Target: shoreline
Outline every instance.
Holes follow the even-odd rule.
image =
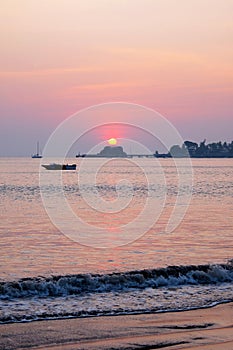
[[[39,322],[54,321],[70,320],[77,319],[83,319],[109,317],[125,317],[129,316],[148,315],[158,314],[175,313],[185,312],[198,310],[207,309],[213,308],[219,305],[228,304],[233,303],[233,300],[225,300],[227,301],[213,302],[212,304],[205,306],[193,307],[185,309],[171,309],[151,311],[138,311],[126,313],[118,313],[112,314],[108,313],[104,314],[97,315],[99,314],[94,314],[78,316],[72,316],[74,315],[66,316],[58,316],[53,318],[53,317],[23,320],[17,321],[12,321],[0,322],[0,326],[3,325],[19,324]]]
[[[105,316],[34,321],[32,322],[1,324],[0,329],[1,338],[0,343],[0,349],[63,349],[67,350],[76,349],[90,350],[99,349],[125,349],[129,350],[140,349],[144,350],[165,348],[166,349],[195,349],[218,350],[222,349],[227,350],[233,349],[233,302],[228,302],[209,307],[184,311],[177,311],[156,313],[110,316]]]

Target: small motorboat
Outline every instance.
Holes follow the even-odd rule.
[[[50,170],[76,170],[76,164],[62,164],[52,163],[48,165],[42,165],[45,169]]]

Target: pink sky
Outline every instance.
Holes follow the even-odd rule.
[[[0,106],[1,122],[0,155],[30,155],[38,138],[43,145],[53,129],[70,115],[85,107],[104,102],[117,101],[133,102],[155,109],[173,123],[184,138],[199,141],[206,137],[208,141],[233,140],[233,65],[233,0],[227,0],[65,0],[3,0],[1,4],[0,23],[1,52],[0,59]],[[114,122],[110,117],[109,122]]]

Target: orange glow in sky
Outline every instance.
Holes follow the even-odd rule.
[[[4,149],[15,155],[16,150],[23,150],[21,155],[31,153],[36,140],[40,139],[43,147],[50,134],[58,124],[79,110],[93,105],[113,101],[122,101],[144,105],[157,111],[170,120],[179,130],[185,138],[200,141],[205,138],[209,141],[230,140],[232,136],[233,122],[232,114],[233,106],[233,42],[233,26],[232,22],[233,0],[120,0],[116,1],[102,0],[51,0],[47,1],[11,0],[1,2],[0,23],[1,55],[0,60],[0,85],[1,127],[0,150]],[[119,137],[113,133],[102,138]],[[109,115],[109,122],[115,121]]]

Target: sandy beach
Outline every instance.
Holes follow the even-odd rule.
[[[155,314],[146,314],[122,316],[114,316],[82,318],[59,320],[51,320],[26,323],[17,323],[0,325],[1,342],[0,349],[63,349],[67,350],[80,349],[125,349],[129,350],[136,349],[157,349],[161,348],[172,349],[202,349],[215,350],[219,349],[224,350],[233,349],[233,303],[227,303],[210,308],[179,312],[174,312]]]

